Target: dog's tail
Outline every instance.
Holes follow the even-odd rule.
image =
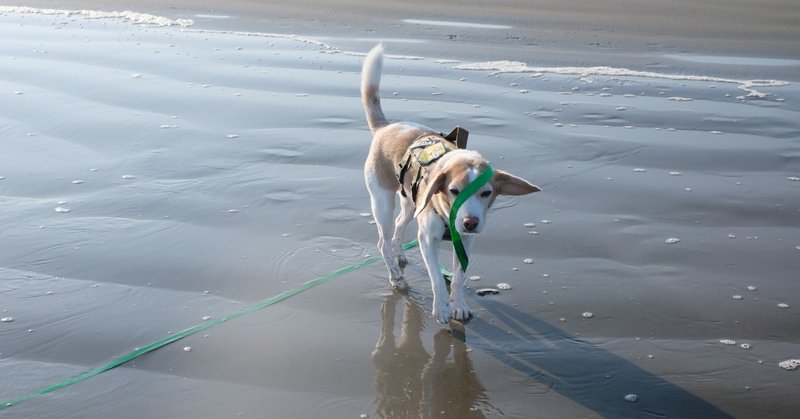
[[[383,45],[378,43],[367,55],[363,64],[361,84],[361,96],[362,104],[365,110],[367,122],[370,128],[373,133],[382,127],[389,124],[382,110],[379,93],[379,89],[383,60]]]

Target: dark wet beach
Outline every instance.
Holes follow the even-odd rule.
[[[800,358],[797,270],[800,259],[800,92],[797,87],[796,12],[789,3],[746,4],[726,10],[720,2],[684,6],[692,18],[677,22],[678,8],[634,9],[627,20],[608,11],[542,4],[540,13],[518,13],[513,1],[488,16],[480,6],[456,8],[376,3],[362,10],[352,1],[320,14],[312,1],[307,9],[235,2],[224,5],[33,2],[34,7],[139,11],[195,21],[191,27],[156,27],[109,19],[6,13],[0,16],[0,108],[0,238],[0,362],[0,395],[5,401],[61,381],[192,326],[221,317],[378,254],[361,170],[370,139],[358,98],[361,55],[382,38],[388,48],[382,90],[388,118],[419,122],[447,132],[456,124],[470,129],[470,143],[495,165],[542,185],[543,193],[498,201],[471,259],[470,304],[477,316],[465,326],[442,327],[430,317],[430,286],[417,251],[409,251],[410,296],[391,292],[380,263],[368,265],[269,307],[202,331],[95,377],[2,410],[0,416],[17,418],[266,417],[792,417],[800,372],[781,369],[779,362]],[[473,290],[507,282],[512,289],[481,297]],[[708,17],[706,27],[686,28],[701,15]]]

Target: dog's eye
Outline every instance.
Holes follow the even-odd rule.
[[[486,190],[482,192],[481,192],[480,196],[483,198],[489,198],[487,197],[491,196],[492,192],[491,190]]]
[[[456,188],[452,188],[448,190],[450,191],[449,192],[454,195],[458,195],[460,191]]]

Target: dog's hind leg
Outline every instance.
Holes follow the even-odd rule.
[[[401,197],[400,201],[401,207],[400,212],[395,221],[395,228],[392,239],[392,247],[400,269],[403,270],[407,264],[407,259],[402,248],[402,243],[404,234],[408,225],[412,219],[415,210],[413,201],[409,199]]]
[[[375,220],[379,235],[378,246],[389,273],[390,284],[394,288],[402,291],[407,289],[407,284],[403,276],[393,249],[393,238],[394,222],[395,192],[367,182],[368,187],[371,199],[371,209]]]

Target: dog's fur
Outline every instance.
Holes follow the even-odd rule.
[[[449,224],[450,208],[458,193],[486,169],[488,163],[478,152],[460,149],[448,152],[428,167],[428,176],[420,182],[421,193],[414,203],[411,197],[400,193],[401,187],[396,174],[398,164],[414,141],[425,134],[440,135],[431,129],[412,123],[389,123],[380,106],[379,86],[383,60],[383,45],[378,45],[370,51],[363,64],[361,86],[361,97],[369,127],[373,134],[370,150],[365,163],[365,181],[371,197],[371,208],[379,233],[378,246],[388,269],[391,286],[404,291],[408,286],[401,272],[407,263],[401,247],[401,239],[412,216],[417,218],[419,228],[418,237],[422,255],[432,283],[433,293],[433,316],[444,325],[452,319],[463,321],[470,317],[471,313],[464,299],[466,273],[460,267],[457,257],[453,257],[453,278],[449,299],[444,278],[439,269],[438,246]],[[493,178],[474,195],[467,199],[458,211],[456,228],[461,236],[465,250],[469,255],[475,236],[483,230],[487,211],[498,195],[522,195],[540,191],[539,187],[501,170],[496,170]],[[401,212],[394,221],[395,196],[400,194]],[[407,184],[412,180],[407,179],[403,182]]]

